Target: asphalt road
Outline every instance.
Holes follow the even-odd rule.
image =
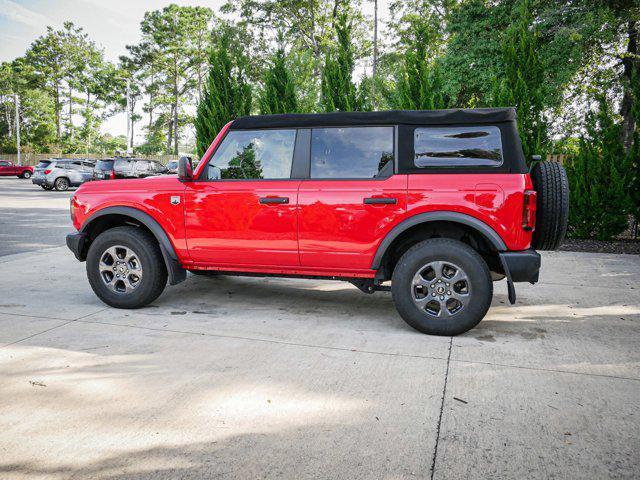
[[[12,254],[39,250],[49,247],[65,245],[65,236],[73,230],[69,214],[69,199],[75,189],[66,192],[46,191],[29,180],[12,177],[0,177],[0,257]]]
[[[190,276],[180,285],[168,288],[151,306],[133,311],[108,308],[92,294],[84,268],[61,243],[69,226],[65,195],[38,192],[22,182],[2,195],[2,208],[15,213],[27,208],[36,219],[50,213],[49,227],[39,229],[22,220],[7,228],[21,252],[0,257],[0,479],[48,479],[330,479],[636,479],[640,477],[640,256],[558,252],[544,253],[540,283],[518,285],[518,305],[508,306],[505,283],[497,281],[491,310],[478,327],[460,337],[432,337],[416,333],[397,316],[388,292],[365,295],[349,284],[331,281]]]

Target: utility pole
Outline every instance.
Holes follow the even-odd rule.
[[[17,156],[17,163],[19,166],[22,165],[21,160],[21,156],[20,133],[20,129],[19,106],[19,98],[18,93],[14,94],[15,108],[15,114],[16,134]]]
[[[374,0],[374,34],[373,57],[372,80],[372,101],[373,109],[376,110],[375,90],[375,86],[377,70],[378,54],[378,0]]]
[[[130,102],[130,81],[131,80],[127,79],[126,88],[126,123],[127,121],[126,130],[127,139],[126,142],[126,153],[128,156],[132,153],[131,144],[132,143],[130,138],[131,134]]]

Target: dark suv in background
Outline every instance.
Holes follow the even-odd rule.
[[[132,158],[113,158],[109,159],[99,160],[96,164],[93,174],[93,180],[100,180],[119,179],[128,178],[141,178],[163,174],[167,173],[167,168],[158,161]]]

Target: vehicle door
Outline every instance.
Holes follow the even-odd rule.
[[[313,128],[311,134],[310,163],[309,179],[301,183],[298,196],[299,212],[299,245],[301,266],[343,269],[370,269],[376,249],[385,233],[405,214],[407,203],[407,176],[395,174],[397,151],[397,128],[392,126]]]
[[[186,183],[185,198],[185,218],[187,243],[192,261],[223,267],[236,268],[243,266],[299,266],[297,239],[297,191],[300,180],[293,179],[291,175],[297,134],[296,129],[266,129],[262,130],[232,130],[227,134],[209,160],[197,181]]]
[[[95,166],[96,165],[92,162],[88,161],[82,161],[81,164],[82,168],[81,169],[81,174],[82,178],[81,183],[83,183],[92,179],[93,177],[93,173]]]
[[[80,185],[83,181],[83,169],[82,162],[79,160],[75,161],[71,161],[66,163],[66,173],[71,185],[76,186]]]
[[[16,174],[15,169],[12,162],[6,161],[0,161],[0,175],[5,176],[12,176]]]

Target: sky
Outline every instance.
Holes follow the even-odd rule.
[[[160,9],[172,3],[180,5],[205,6],[217,12],[226,0],[216,0],[191,1],[185,0],[13,0],[0,0],[0,61],[12,60],[24,54],[31,42],[46,31],[46,27],[60,28],[65,21],[71,21],[85,30],[91,39],[103,48],[107,59],[116,62],[120,56],[126,53],[126,45],[135,44],[139,39],[139,25],[146,11]],[[113,135],[126,134],[126,121],[123,114],[113,116],[103,124],[102,130]],[[389,0],[378,0],[379,19],[387,18]],[[364,13],[373,15],[373,0],[364,0]]]

